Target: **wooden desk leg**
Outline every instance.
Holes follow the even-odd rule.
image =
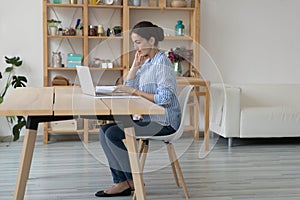
[[[88,143],[89,139],[89,129],[88,125],[89,127],[88,120],[89,119],[84,119],[84,131],[83,135],[84,143]]]
[[[29,175],[32,159],[34,149],[36,140],[37,130],[35,130],[27,129],[24,137],[23,146],[19,168],[18,175],[15,188],[14,196],[13,200],[23,200],[24,198],[25,191],[27,182]]]
[[[49,125],[48,122],[46,122],[44,123],[44,127],[43,142],[44,144],[48,144],[49,137],[48,128]]]
[[[209,149],[209,113],[210,99],[210,95],[209,90],[207,85],[205,88],[205,96],[204,109],[204,113],[205,117],[204,115],[205,120],[204,129],[204,140],[205,150],[208,151]]]
[[[194,87],[195,93],[194,100],[195,106],[194,110],[195,108],[194,115],[194,125],[195,131],[194,136],[194,140],[198,141],[200,137],[199,131],[200,115],[199,117],[200,113],[200,99],[198,95],[197,94],[199,91],[199,87]]]
[[[136,141],[135,132],[133,127],[124,128],[124,130],[127,144],[127,148],[128,150],[130,163],[132,172],[135,189],[137,200],[145,200],[146,198],[144,184],[141,167],[139,160],[138,152],[137,147]]]

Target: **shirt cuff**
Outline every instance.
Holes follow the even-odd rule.
[[[159,95],[157,94],[155,94],[154,97],[154,103],[158,104],[159,106],[160,104],[159,99]]]
[[[131,87],[134,87],[134,81],[135,83],[134,79],[130,80],[126,80],[124,84]]]

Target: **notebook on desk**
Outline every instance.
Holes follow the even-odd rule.
[[[83,94],[101,98],[134,98],[137,96],[133,96],[127,93],[121,92],[113,92],[116,87],[117,86],[97,86],[95,87],[93,83],[92,78],[89,67],[85,66],[76,66],[77,74],[79,81],[80,86]]]

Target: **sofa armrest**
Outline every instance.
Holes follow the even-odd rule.
[[[211,119],[210,126],[210,130],[226,138],[231,137],[239,137],[240,127],[240,97],[241,89],[237,86],[222,84],[212,84],[210,88],[211,98],[211,104],[210,113]]]

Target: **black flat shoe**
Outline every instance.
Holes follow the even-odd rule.
[[[129,188],[119,193],[112,194],[108,194],[103,191],[104,190],[99,191],[96,193],[95,194],[96,197],[109,197],[124,196],[130,196],[131,194],[131,188]]]

